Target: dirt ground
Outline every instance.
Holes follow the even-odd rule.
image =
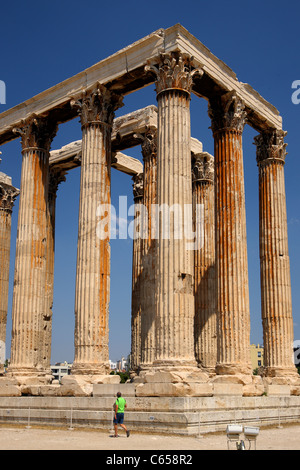
[[[127,450],[149,450],[153,451],[164,450],[228,450],[226,433],[212,434],[206,434],[202,436],[193,437],[144,434],[132,432],[128,439],[121,428],[118,439],[114,438],[113,433],[108,431],[74,429],[44,428],[1,425],[0,430],[0,450],[114,450],[118,451]],[[300,450],[300,424],[287,426],[260,429],[256,444],[256,450]],[[231,450],[236,450],[236,442],[231,442],[229,446]],[[248,448],[248,443],[245,439],[246,451]],[[253,442],[250,450],[255,450]],[[244,439],[242,434],[240,439]]]

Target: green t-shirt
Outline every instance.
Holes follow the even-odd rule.
[[[125,409],[126,400],[122,397],[119,397],[118,399],[117,397],[116,404],[118,407],[117,413],[124,413]]]

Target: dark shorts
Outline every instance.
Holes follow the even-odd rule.
[[[124,418],[124,413],[117,413],[116,415],[116,419],[114,416],[114,421],[113,419],[114,424],[123,424]]]

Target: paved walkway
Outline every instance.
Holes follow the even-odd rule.
[[[69,430],[32,427],[28,429],[24,427],[5,426],[1,425],[0,430],[0,450],[119,450],[149,450],[153,451],[166,450],[227,450],[227,434],[207,434],[201,437],[168,436],[164,435],[144,434],[133,432],[128,439],[122,429],[118,439],[112,437],[112,433],[96,430],[81,430],[77,429]],[[288,426],[261,429],[257,439],[256,450],[300,450],[300,424]],[[230,443],[230,448],[235,451],[235,443]]]

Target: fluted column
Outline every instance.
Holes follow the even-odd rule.
[[[66,172],[59,168],[50,168],[49,174],[48,195],[47,227],[47,252],[46,261],[47,265],[46,268],[45,301],[45,309],[43,317],[43,333],[44,337],[43,342],[43,348],[42,361],[45,369],[50,371],[52,335],[53,294],[54,278],[54,266],[55,244],[55,223],[56,203],[56,199],[58,187],[61,182],[66,180],[65,176]]]
[[[285,132],[281,131],[271,130],[262,133],[254,139],[257,146],[257,160],[259,171],[259,194],[260,240],[261,295],[261,302],[264,345],[264,366],[266,375],[273,376],[296,375],[296,369],[293,363],[293,327],[290,270],[288,247],[287,220],[285,188],[284,167],[286,154],[284,140]]]
[[[4,365],[5,357],[6,329],[7,321],[8,298],[9,286],[10,249],[11,237],[11,221],[13,205],[16,198],[19,194],[19,190],[13,187],[11,183],[11,179],[3,173],[0,173],[0,365]]]
[[[45,313],[45,292],[47,261],[47,210],[49,166],[49,154],[51,142],[57,131],[57,124],[46,118],[38,118],[32,115],[20,128],[15,130],[21,137],[23,150],[18,227],[16,248],[14,290],[13,294],[11,363],[8,371],[14,375],[43,375],[47,372],[44,368],[42,356],[43,350],[43,317]]]
[[[135,208],[134,225],[133,253],[132,264],[132,293],[131,316],[131,370],[134,372],[138,372],[141,361],[141,315],[142,311],[141,306],[143,292],[141,290],[142,286],[142,282],[141,278],[142,274],[142,248],[143,240],[141,234],[141,205],[143,205],[144,194],[143,179],[143,173],[139,173],[133,177],[133,192]]]
[[[108,329],[108,318],[110,286],[110,240],[109,227],[106,233],[98,233],[97,226],[101,219],[101,210],[104,209],[103,218],[105,214],[110,216],[111,188],[111,134],[114,112],[121,104],[120,98],[98,83],[93,90],[87,92],[77,101],[72,103],[79,111],[82,128],[82,151],[78,240],[75,308],[75,358],[71,374],[101,374],[109,372]]]
[[[242,139],[242,134],[246,117],[244,109],[244,105],[234,92],[230,92],[209,102],[209,112],[212,122],[212,128],[214,140],[215,176],[215,212],[216,234],[216,255],[218,311],[218,351],[219,355],[216,370],[218,374],[251,374],[250,345],[250,321],[248,275],[245,202]]]
[[[214,158],[206,152],[201,153],[192,155],[193,199],[193,208],[194,232],[196,233],[199,246],[196,246],[194,252],[194,261],[195,277],[194,284],[195,306],[195,353],[198,364],[214,373],[217,360],[217,313],[215,265],[215,223],[214,216],[215,210],[214,203]]]
[[[169,367],[178,368],[195,366],[194,337],[193,253],[187,249],[188,238],[184,229],[184,223],[185,205],[192,207],[192,187],[190,141],[190,95],[194,72],[189,56],[175,53],[161,55],[158,66],[148,66],[147,70],[153,71],[156,75],[156,88],[158,107],[158,144],[157,167],[157,202],[160,209],[159,235],[157,241],[157,273],[156,294],[157,310],[155,327],[156,331],[155,346],[155,366],[163,368]],[[192,231],[192,221],[185,220],[189,224]],[[168,234],[166,228],[170,229]]]
[[[155,221],[152,220],[153,214],[153,208],[157,201],[157,134],[156,130],[150,130],[145,134],[142,146],[142,150],[144,165],[144,192],[145,222],[144,226],[147,233],[143,238],[142,247],[142,263],[143,267],[142,280],[142,311],[141,334],[141,368],[144,369],[151,367],[155,358],[155,318],[156,314],[155,291],[156,244],[156,240],[153,234],[153,225]]]

